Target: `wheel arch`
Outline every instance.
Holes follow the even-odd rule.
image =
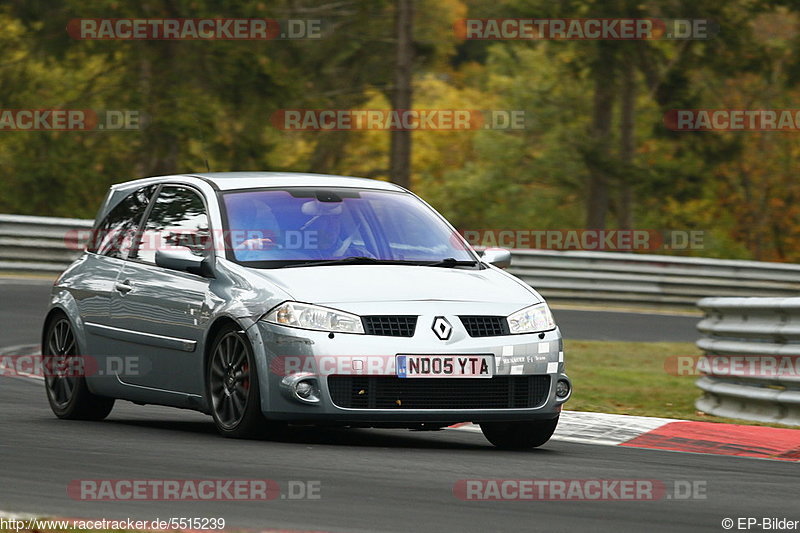
[[[43,321],[40,336],[40,353],[43,353],[46,341],[46,337],[50,323],[56,316],[61,315],[65,317],[72,323],[72,321],[67,310],[59,306],[53,306],[48,312]],[[72,324],[74,330],[76,325]]]
[[[226,315],[222,315],[214,319],[206,332],[203,345],[202,370],[203,407],[202,411],[206,414],[211,414],[211,401],[207,378],[208,366],[215,339],[221,330],[226,326],[233,325],[240,328],[242,326],[231,317]]]
[[[233,326],[245,330],[247,329],[232,317],[227,315],[223,315],[216,318],[208,328],[205,338],[203,353],[203,364],[204,380],[214,341],[221,330],[226,326]]]

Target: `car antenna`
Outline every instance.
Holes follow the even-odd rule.
[[[206,168],[209,173],[211,172],[210,169],[208,158],[205,148],[205,142],[203,137],[201,133],[200,139],[201,143],[201,147]]]
[[[207,172],[211,173],[206,150],[206,145],[204,136],[202,133],[202,129],[198,127],[199,138],[201,144],[201,148]],[[199,119],[195,115],[195,119],[199,124]]]

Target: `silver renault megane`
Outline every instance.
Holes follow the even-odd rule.
[[[58,418],[101,420],[109,414],[116,399],[194,409],[211,415],[220,433],[234,438],[262,435],[288,424],[333,424],[345,426],[437,429],[465,421],[479,424],[488,441],[502,448],[528,448],[544,444],[555,430],[563,403],[571,396],[571,382],[565,373],[561,335],[545,302],[535,290],[502,269],[510,263],[510,252],[492,248],[478,255],[445,219],[418,197],[395,184],[362,178],[292,173],[237,172],[154,177],[113,185],[100,209],[87,250],[56,280],[42,335],[43,358],[53,364],[45,380],[48,401]],[[80,361],[81,372],[66,372],[64,361]]]

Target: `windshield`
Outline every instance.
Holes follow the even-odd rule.
[[[436,263],[444,260],[472,262],[476,260],[463,241],[438,215],[412,195],[399,192],[338,188],[286,188],[224,193],[229,251],[229,257],[252,266],[265,268],[312,262],[340,261],[346,258],[361,258],[366,262],[384,261],[417,264]]]

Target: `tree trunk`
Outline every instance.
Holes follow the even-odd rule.
[[[179,140],[175,133],[173,124],[169,122],[169,108],[174,107],[176,95],[169,76],[176,76],[178,51],[175,41],[155,41],[142,43],[140,49],[142,53],[139,64],[139,84],[145,107],[145,115],[149,117],[148,125],[142,130],[141,156],[137,169],[140,177],[173,174],[178,171]],[[198,165],[195,169],[205,171],[205,166]],[[167,71],[170,75],[162,75]]]
[[[412,78],[411,68],[413,56],[412,42],[413,20],[413,0],[397,0],[396,17],[396,36],[397,40],[395,74],[395,86],[392,101],[392,107],[396,110],[406,110],[411,108],[412,90],[411,84]],[[411,131],[405,130],[391,131],[390,176],[393,182],[405,188],[410,188],[411,184],[410,169],[411,145]]]
[[[633,66],[629,63],[623,73],[621,96],[620,147],[621,170],[619,187],[619,204],[617,214],[617,222],[620,229],[632,229],[633,223],[632,206],[633,202],[632,183],[633,161],[635,149],[635,108],[636,86],[635,71]]]
[[[605,229],[609,204],[609,180],[610,142],[615,91],[614,82],[616,71],[616,50],[613,46],[614,43],[600,42],[598,46],[598,55],[592,70],[595,82],[592,124],[590,132],[590,147],[586,158],[589,171],[589,180],[586,223],[588,229]]]

